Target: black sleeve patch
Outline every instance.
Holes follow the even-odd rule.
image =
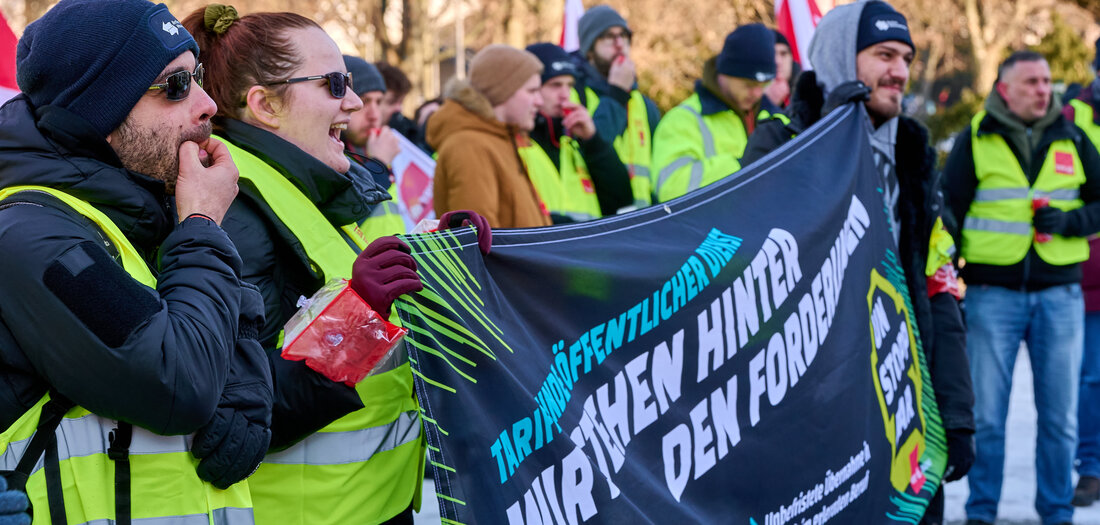
[[[109,347],[116,348],[122,345],[133,331],[162,309],[159,300],[147,288],[136,281],[101,248],[91,241],[85,241],[74,246],[57,258],[46,270],[43,277],[46,287],[94,334]]]

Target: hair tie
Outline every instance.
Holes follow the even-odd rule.
[[[205,29],[219,35],[224,34],[234,22],[240,18],[236,10],[233,6],[218,4],[209,4],[204,11],[204,25]]]

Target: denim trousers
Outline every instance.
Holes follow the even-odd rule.
[[[1021,342],[1025,342],[1032,369],[1035,406],[1038,415],[1035,463],[1037,486],[1035,507],[1044,524],[1072,521],[1072,471],[1077,438],[1077,399],[1084,335],[1084,309],[1081,289],[1078,284],[1051,287],[1037,291],[1023,291],[988,285],[968,286],[965,301],[968,340],[967,348],[975,397],[976,460],[968,475],[970,495],[965,507],[968,518],[994,522],[1002,488],[1005,454],[1005,428],[1013,371]]]
[[[1077,470],[1079,475],[1100,478],[1100,312],[1085,312],[1084,339],[1084,351],[1080,381],[1078,409],[1078,427]]]

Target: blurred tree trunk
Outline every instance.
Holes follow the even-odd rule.
[[[1053,0],[1016,0],[1012,2],[1004,2],[1000,0],[965,0],[964,8],[969,36],[974,74],[973,88],[978,93],[989,93],[996,79],[998,67],[1005,57],[1006,51],[1013,42],[1025,31],[1029,19],[1041,10],[1051,7]]]

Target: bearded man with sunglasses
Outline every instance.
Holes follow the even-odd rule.
[[[237,192],[238,172],[225,146],[209,136],[215,105],[202,89],[197,43],[164,6],[141,0],[63,0],[28,28],[18,44],[17,79],[23,93],[0,108],[0,323],[0,429],[0,469],[18,471],[6,476],[14,487],[25,483],[36,519],[66,523],[199,520],[204,523],[252,523],[253,517],[247,483],[236,483],[255,471],[270,440],[272,389],[267,360],[254,338],[263,319],[262,297],[241,281],[241,259],[220,223]]]

